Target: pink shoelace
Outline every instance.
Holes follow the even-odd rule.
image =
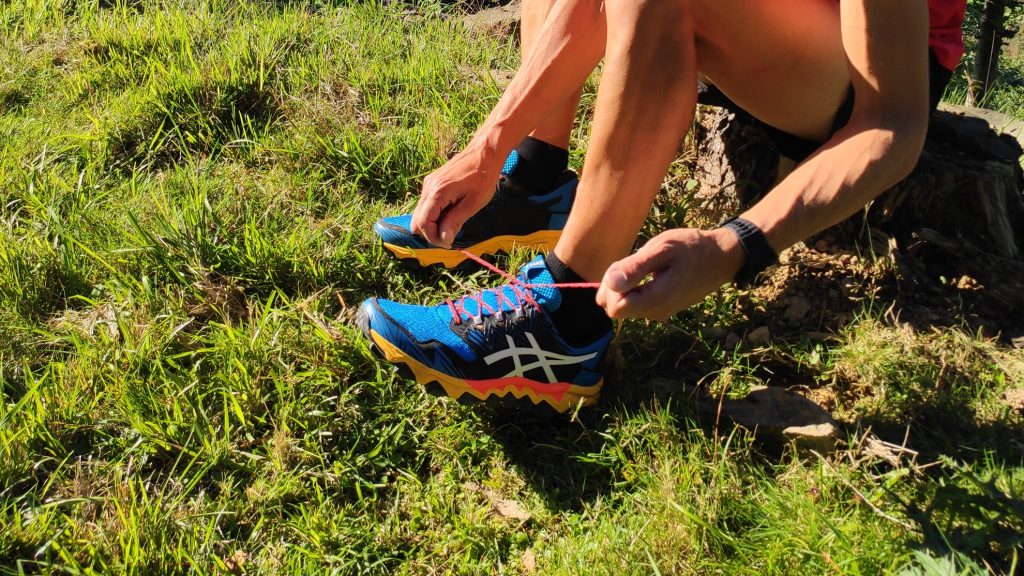
[[[463,314],[470,318],[483,318],[485,310],[489,315],[501,313],[503,303],[515,308],[530,305],[536,308],[538,312],[543,312],[541,306],[533,297],[529,290],[533,288],[556,288],[560,289],[585,288],[598,288],[600,283],[579,282],[575,283],[528,283],[492,265],[485,260],[465,250],[459,250],[462,254],[490,271],[499,275],[506,279],[513,292],[515,301],[507,297],[500,287],[481,290],[474,294],[470,294],[457,300],[447,300],[448,305],[457,324],[461,324]],[[484,293],[492,290],[496,295],[496,309],[487,303],[484,298]],[[470,314],[465,307],[466,300],[477,302],[477,315]]]

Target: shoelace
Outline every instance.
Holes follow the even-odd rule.
[[[465,250],[460,250],[461,253],[488,270],[505,278],[513,292],[514,302],[506,296],[501,287],[480,290],[475,294],[469,294],[455,301],[448,299],[447,303],[457,324],[461,324],[463,313],[470,318],[482,319],[485,311],[489,314],[499,314],[502,310],[502,304],[506,303],[515,308],[519,308],[528,305],[535,307],[539,313],[544,311],[530,293],[530,289],[537,288],[556,288],[560,289],[585,288],[600,288],[600,283],[579,282],[575,283],[528,283],[492,265],[485,260]],[[493,291],[496,295],[496,310],[486,302],[484,296],[488,291]],[[465,307],[466,300],[472,300],[477,302],[477,314],[470,314]]]

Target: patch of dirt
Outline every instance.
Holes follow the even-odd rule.
[[[1020,415],[1024,415],[1024,389],[1015,389],[1007,391],[1002,395],[1002,399],[1011,410]]]
[[[754,288],[739,297],[739,310],[749,322],[731,329],[744,331],[748,342],[761,345],[771,339],[807,338],[813,341],[821,341],[836,333],[867,306],[883,314],[888,322],[909,324],[917,329],[960,326],[990,338],[1001,338],[1004,344],[1021,335],[1024,324],[1024,308],[1019,301],[1024,293],[1024,270],[1019,273],[1005,261],[1000,265],[983,258],[957,258],[936,247],[915,245],[913,238],[900,241],[886,237],[880,246],[876,239],[854,242],[843,237],[841,232],[827,233],[785,251],[780,257],[780,265],[764,273]]]
[[[863,258],[852,249],[839,246],[833,237],[826,236],[810,244],[799,244],[781,254],[780,265],[764,273],[755,287],[740,298],[740,310],[751,319],[750,325],[755,327],[746,336],[754,344],[765,343],[772,338],[795,338],[806,336],[813,340],[819,339],[821,334],[833,333],[850,321],[854,312],[862,307],[865,301],[880,296],[893,275],[893,264],[883,259]]]
[[[501,518],[507,520],[511,520],[523,523],[527,521],[531,518],[531,514],[523,508],[522,504],[515,500],[502,497],[500,494],[489,488],[473,482],[467,482],[463,486],[468,492],[477,493],[481,495],[491,506],[492,513]]]
[[[196,284],[196,289],[201,295],[197,302],[188,308],[188,315],[203,321],[218,318],[243,320],[249,317],[249,309],[243,288],[236,283],[229,279],[208,276]]]

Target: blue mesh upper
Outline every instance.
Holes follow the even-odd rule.
[[[450,329],[453,319],[451,309],[446,303],[434,306],[412,305],[377,299],[377,303],[383,312],[406,331],[420,344],[432,341],[438,341],[458,354],[465,360],[471,361],[475,358],[472,349]],[[542,255],[537,257],[521,268],[518,275],[525,283],[553,284],[554,280],[546,266]],[[494,311],[498,309],[498,292],[503,293],[506,299],[501,307],[504,312],[511,311],[516,302],[522,302],[515,295],[512,287],[507,284],[483,291],[482,298]],[[554,286],[529,289],[532,296],[548,313],[557,310],[561,303],[561,293]],[[405,340],[405,334],[391,326],[380,326],[381,323],[388,323],[386,318],[371,317],[371,326],[398,346]],[[479,314],[479,304],[476,298],[467,298],[461,301],[466,313],[474,316]]]
[[[411,224],[412,214],[403,214],[405,215],[400,215],[382,218],[381,221],[403,229],[411,233]]]
[[[520,159],[519,154],[515,149],[507,157],[505,162],[501,171],[504,174],[508,175],[512,175],[518,165]]]

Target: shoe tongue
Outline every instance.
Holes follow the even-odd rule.
[[[560,307],[562,298],[558,288],[553,286],[556,282],[545,262],[543,256],[538,256],[521,268],[517,276],[526,283],[540,286],[530,288],[532,295],[547,312],[553,312]]]
[[[511,284],[507,284],[483,291],[476,296],[469,296],[459,301],[463,312],[472,317],[481,316],[480,298],[485,303],[484,312],[488,315],[492,314],[500,308],[506,312],[515,307],[531,306],[518,295],[525,291],[547,312],[552,312],[558,309],[561,303],[561,295],[557,287],[551,286],[556,282],[547,267],[542,256],[539,256],[521,268],[517,276],[520,282],[527,284],[538,284],[543,286],[525,288],[521,286],[514,288]],[[503,296],[499,300],[499,293]]]

